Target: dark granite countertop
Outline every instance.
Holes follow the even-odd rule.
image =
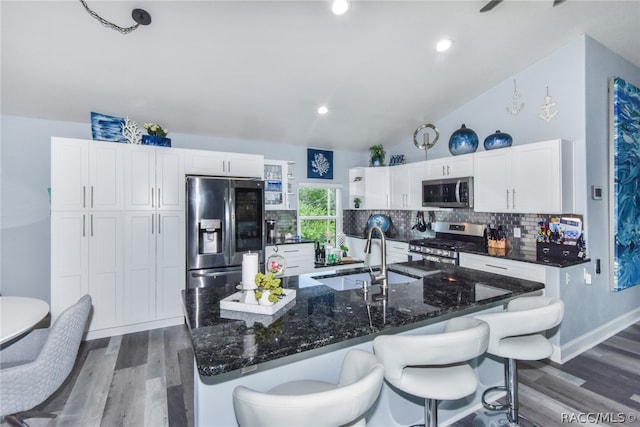
[[[281,278],[284,288],[296,289],[296,299],[272,316],[224,310],[221,314],[219,300],[236,292],[236,283],[218,287],[190,289],[183,291],[185,310],[199,373],[212,384],[236,377],[258,365],[265,369],[371,340],[378,334],[391,334],[415,328],[502,304],[506,299],[544,289],[544,284],[464,268],[421,261],[391,264],[391,271],[417,276],[426,275],[407,283],[390,285],[388,299],[376,300],[370,296],[379,294],[379,285],[370,286],[369,298],[365,299],[361,290],[336,291],[312,278],[331,274],[326,272]],[[344,275],[369,271],[366,267],[340,270],[335,274]]]
[[[515,248],[499,249],[490,248],[481,251],[465,250],[461,251],[468,253],[512,260],[560,268],[567,267],[583,263],[590,262],[589,258],[579,259],[543,257],[538,257],[536,253],[537,252],[520,250]]]

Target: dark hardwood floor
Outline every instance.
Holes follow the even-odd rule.
[[[85,427],[90,426],[158,427],[162,426],[193,427],[193,360],[189,337],[185,325],[83,342],[73,373],[56,394],[37,408],[58,414],[56,419],[33,419],[27,420],[32,427],[53,426]],[[519,364],[521,414],[541,427],[576,425],[623,426],[640,426],[640,348],[640,323],[637,323],[590,350],[562,365],[545,361]],[[471,427],[474,420],[472,415],[452,425],[456,427]]]

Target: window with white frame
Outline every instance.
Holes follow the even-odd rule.
[[[316,241],[323,243],[328,240],[335,242],[336,234],[342,231],[341,187],[338,185],[325,185],[313,183],[300,183],[298,187],[298,208],[297,212],[298,234],[301,238]]]

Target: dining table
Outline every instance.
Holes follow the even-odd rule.
[[[43,300],[29,297],[9,296],[0,296],[0,344],[4,344],[17,338],[29,331],[46,317],[49,312],[49,304]]]

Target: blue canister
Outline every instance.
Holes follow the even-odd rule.
[[[485,150],[490,150],[509,147],[511,146],[513,141],[511,136],[508,134],[501,131],[497,129],[495,133],[485,138],[484,142],[484,146]]]
[[[466,128],[465,124],[462,124],[461,128],[455,131],[451,136],[449,142],[449,150],[452,155],[461,155],[475,152],[478,148],[479,142],[477,134],[472,129]]]

